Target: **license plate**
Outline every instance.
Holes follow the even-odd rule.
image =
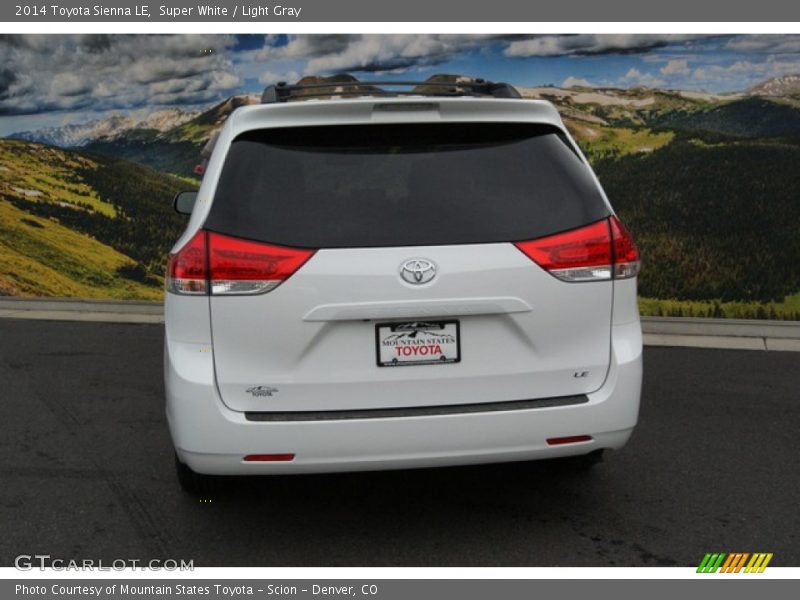
[[[377,366],[404,366],[454,363],[460,361],[459,321],[425,321],[376,324]]]

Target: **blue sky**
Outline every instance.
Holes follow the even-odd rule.
[[[0,134],[81,122],[115,113],[141,115],[164,108],[206,106],[238,93],[257,92],[277,80],[295,80],[304,75],[349,72],[362,79],[379,78],[423,79],[433,73],[458,73],[505,81],[522,86],[551,85],[561,86],[584,85],[627,88],[640,86],[718,92],[739,91],[774,76],[800,73],[800,35],[734,35],[709,37],[680,35],[492,35],[412,35],[68,35],[0,36]]]

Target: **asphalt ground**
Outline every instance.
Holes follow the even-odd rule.
[[[183,559],[204,566],[696,566],[706,552],[774,552],[772,566],[800,566],[800,353],[652,347],[645,350],[645,379],[640,424],[630,443],[589,473],[573,473],[544,462],[428,470],[245,479],[206,499],[183,495],[174,478],[171,446],[163,413],[162,326],[0,319],[0,397],[2,432],[0,436],[0,566],[11,566],[19,554],[45,554],[64,559]]]

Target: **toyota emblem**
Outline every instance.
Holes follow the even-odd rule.
[[[411,259],[404,262],[400,267],[400,276],[407,282],[413,284],[422,284],[430,282],[436,276],[436,267],[432,261],[425,259]]]

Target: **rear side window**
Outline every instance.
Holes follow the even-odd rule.
[[[236,137],[228,152],[206,228],[225,234],[294,247],[325,248],[487,243],[527,240],[578,227],[605,218],[609,213],[589,171],[556,129],[530,124],[460,123],[302,127],[251,131]]]

